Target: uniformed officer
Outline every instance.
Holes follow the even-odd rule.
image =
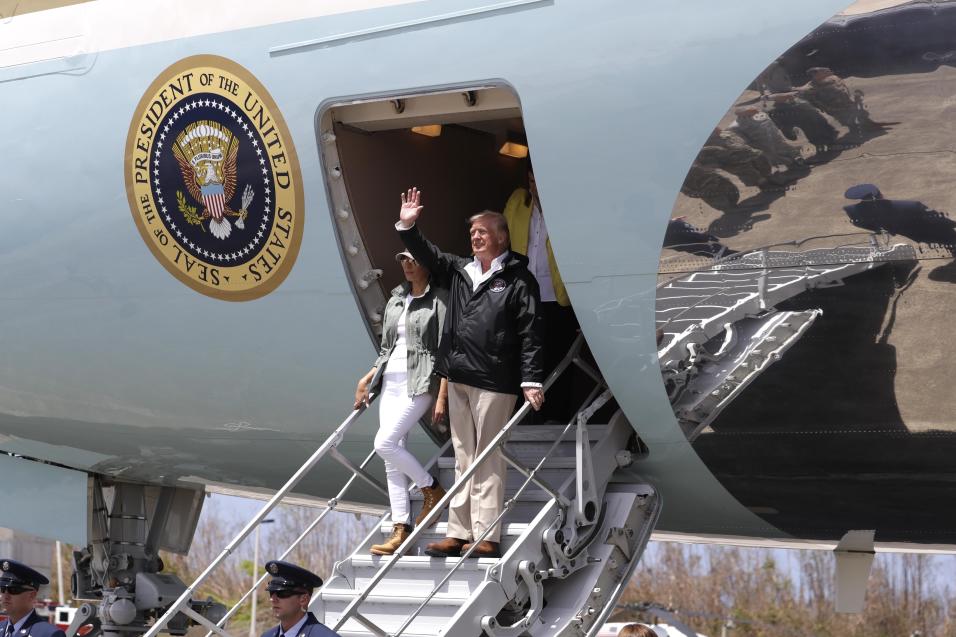
[[[35,603],[40,586],[50,583],[48,579],[39,572],[21,563],[11,559],[0,559],[0,607],[8,618],[0,622],[0,637],[65,637],[65,633],[35,612]]]
[[[314,589],[322,585],[322,579],[310,571],[288,562],[274,560],[267,563],[264,568],[273,576],[267,587],[274,616],[280,621],[277,626],[263,633],[262,637],[338,637],[338,634],[319,622],[313,614],[307,610]]]

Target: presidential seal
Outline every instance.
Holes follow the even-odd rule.
[[[130,208],[140,234],[156,258],[173,276],[197,291],[216,298],[235,301],[255,299],[273,291],[288,274],[296,258],[303,230],[303,199],[301,178],[295,150],[285,122],[265,88],[244,68],[228,59],[207,55],[186,58],[164,70],[149,87],[137,106],[127,139],[125,175]]]

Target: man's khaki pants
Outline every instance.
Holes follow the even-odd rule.
[[[448,382],[450,428],[456,461],[456,479],[467,470],[474,460],[503,428],[512,414],[517,400],[517,395],[494,392],[456,383]],[[472,541],[481,535],[502,511],[506,470],[506,463],[498,450],[482,463],[470,480],[451,500],[447,536]],[[497,543],[500,538],[500,523],[483,539]]]

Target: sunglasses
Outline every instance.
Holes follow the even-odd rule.
[[[25,592],[36,590],[36,589],[14,585],[0,585],[0,594],[6,594],[17,595],[21,594]]]
[[[414,265],[415,264],[417,264],[417,261],[413,258],[406,256],[402,255],[399,260],[401,261],[399,262],[405,262],[407,261]]]
[[[278,591],[269,591],[269,597],[275,596],[280,599],[286,599],[293,596],[302,595],[306,593],[289,590],[280,590]]]

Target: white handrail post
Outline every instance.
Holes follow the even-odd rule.
[[[261,525],[256,527],[254,543],[254,555],[252,569],[252,575],[253,585],[251,597],[251,612],[249,632],[249,637],[256,637],[257,595],[258,564],[259,562],[259,546]]]

